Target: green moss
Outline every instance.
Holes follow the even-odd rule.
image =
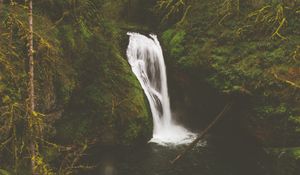
[[[300,156],[299,152],[300,148],[298,147],[294,147],[292,148],[272,148],[266,149],[267,153],[273,158],[273,167],[274,174],[278,174],[278,175],[282,174],[289,175],[295,175],[299,173],[300,172],[299,165]]]
[[[0,169],[0,174],[3,175],[10,175],[12,174],[8,171],[3,169]]]
[[[182,55],[184,50],[183,41],[185,37],[186,34],[184,30],[179,30],[169,29],[163,33],[162,38],[164,45],[169,49],[171,56],[177,58]]]
[[[284,115],[288,113],[288,108],[284,105],[287,105],[283,103],[276,106],[270,106],[272,105],[258,107],[255,109],[259,115],[260,114],[263,117],[271,117],[280,116]]]
[[[151,132],[146,126],[151,119],[149,116],[146,103],[143,92],[138,82],[126,60],[122,55],[122,51],[119,47],[120,32],[114,23],[108,25],[113,28],[108,35],[112,37],[107,38],[106,33],[101,33],[97,28],[86,28],[92,36],[80,36],[85,34],[81,32],[77,33],[78,37],[75,38],[76,45],[74,47],[78,49],[73,50],[73,46],[69,47],[67,52],[71,52],[75,61],[74,68],[77,73],[76,86],[63,119],[59,121],[57,127],[61,128],[57,135],[63,140],[71,140],[66,137],[73,132],[72,141],[79,142],[85,139],[91,139],[96,138],[100,142],[110,144],[132,144],[138,139],[147,137],[147,133]],[[67,133],[65,130],[68,128]]]
[[[283,25],[279,32],[286,37],[286,40],[279,37],[271,37],[278,26],[278,20],[271,25],[269,21],[264,21],[258,20],[264,16],[250,17],[252,12],[257,11],[245,2],[240,2],[241,12],[237,15],[233,12],[225,18],[221,11],[226,8],[218,2],[205,0],[205,1],[195,1],[191,2],[191,8],[183,23],[171,26],[164,31],[162,35],[163,43],[166,49],[166,55],[176,61],[169,61],[169,67],[174,68],[174,73],[179,70],[187,75],[193,80],[192,84],[204,83],[221,94],[236,99],[241,98],[248,102],[247,109],[241,117],[247,118],[252,123],[247,123],[245,127],[251,126],[251,131],[266,145],[281,145],[280,140],[286,140],[286,144],[294,145],[300,143],[299,132],[300,124],[295,116],[299,116],[299,90],[288,83],[289,81],[299,86],[298,68],[300,63],[297,54],[297,50],[299,43],[299,37],[298,32],[295,32],[296,26],[300,25],[300,22],[296,14],[295,9],[284,8],[284,15],[287,21],[292,21],[292,25]],[[270,18],[275,17],[279,6],[269,3],[270,7],[267,11]],[[259,135],[263,131],[263,136]],[[171,78],[178,79],[176,76]]]

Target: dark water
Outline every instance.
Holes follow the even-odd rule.
[[[93,155],[90,156],[89,161],[96,162],[97,166],[94,170],[82,172],[78,174],[113,175],[253,175],[268,174],[263,170],[264,168],[260,160],[253,159],[248,157],[240,157],[238,151],[232,150],[225,151],[214,145],[207,144],[207,146],[197,147],[187,154],[184,158],[175,164],[171,164],[170,161],[175,158],[180,151],[184,149],[184,146],[170,147],[164,147],[152,143],[146,145],[135,147],[106,147],[96,148],[97,152],[93,151]],[[252,153],[249,152],[248,156],[252,157]]]

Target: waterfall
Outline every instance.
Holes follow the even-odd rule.
[[[153,137],[149,142],[155,142],[161,144],[182,144],[191,142],[195,135],[187,130],[183,127],[175,123],[174,119],[172,118],[169,99],[167,83],[166,68],[161,47],[156,35],[151,34],[149,38],[145,36],[137,33],[127,33],[130,37],[127,52],[128,61],[131,66],[133,72],[136,76],[140,83],[144,91],[149,102],[152,114],[153,120]]]

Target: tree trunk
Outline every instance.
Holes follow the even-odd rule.
[[[0,0],[0,20],[3,20],[1,19],[2,13],[3,0]],[[2,26],[0,23],[0,36],[1,38],[2,30]]]
[[[36,168],[37,170],[36,160],[37,156],[36,151],[35,139],[34,134],[35,134],[34,130],[35,125],[34,123],[35,105],[35,101],[34,82],[34,60],[33,56],[34,52],[33,47],[33,21],[32,4],[32,0],[29,0],[28,5],[29,13],[28,11],[29,29],[29,36],[28,40],[29,46],[28,54],[29,58],[29,68],[28,77],[29,75],[28,86],[29,105],[28,107],[29,111],[28,120],[28,124],[30,136],[30,146],[31,160],[31,164],[32,174],[37,175],[37,173]]]

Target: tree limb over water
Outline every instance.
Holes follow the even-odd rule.
[[[233,104],[233,102],[231,102],[227,104],[223,109],[211,123],[201,132],[193,142],[188,145],[188,147],[179,154],[176,157],[176,158],[171,161],[171,164],[173,164],[177,162],[179,160],[184,156],[185,156],[187,152],[191,150],[192,148],[196,146],[196,145],[208,132],[224,115],[230,110]]]

